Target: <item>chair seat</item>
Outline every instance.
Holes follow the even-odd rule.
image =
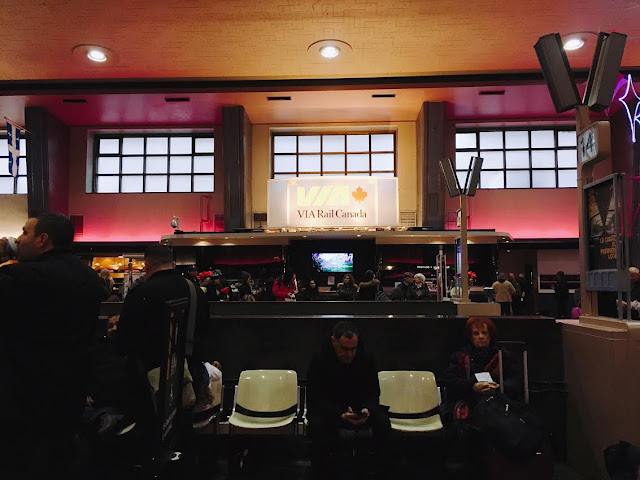
[[[264,429],[281,427],[292,423],[296,416],[295,413],[280,417],[254,417],[241,414],[235,411],[229,418],[229,423],[234,426],[242,428],[253,429]]]
[[[426,418],[408,419],[400,419],[392,418],[390,419],[391,427],[394,430],[409,432],[428,432],[441,430],[443,426],[441,419],[439,415],[435,415]]]

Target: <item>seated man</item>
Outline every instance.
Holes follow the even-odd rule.
[[[359,344],[359,333],[357,327],[349,322],[340,322],[333,327],[332,335],[323,343],[321,352],[311,360],[307,378],[307,395],[309,431],[312,442],[311,460],[314,472],[321,473],[326,469],[326,462],[332,446],[345,432],[358,432],[371,429],[377,455],[379,472],[383,473],[388,456],[386,445],[390,432],[390,424],[387,410],[378,404],[380,393],[377,368],[372,357]]]

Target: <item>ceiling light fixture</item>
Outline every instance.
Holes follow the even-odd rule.
[[[333,58],[337,57],[340,53],[340,48],[334,45],[328,45],[321,47],[319,51],[322,56],[326,58]]]
[[[91,60],[95,62],[99,62],[101,63],[106,61],[107,57],[105,53],[101,50],[95,48],[91,48],[87,53],[87,57]]]
[[[81,44],[73,47],[72,52],[73,56],[76,57],[78,62],[86,63],[88,59],[92,64],[105,65],[112,65],[118,62],[118,56],[114,51],[102,46],[93,44]]]
[[[578,50],[579,49],[583,46],[585,42],[584,41],[581,37],[577,36],[572,36],[574,37],[567,38],[564,42],[563,46],[565,50],[570,51]]]
[[[339,61],[341,63],[352,60],[352,49],[350,45],[343,41],[335,39],[325,39],[313,43],[308,47],[307,51],[312,57],[313,61],[322,63],[329,62],[335,62]]]

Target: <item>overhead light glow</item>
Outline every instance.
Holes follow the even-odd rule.
[[[90,49],[87,53],[87,57],[91,60],[95,62],[105,62],[107,59],[107,57],[103,51],[96,49]]]
[[[584,45],[584,41],[582,38],[578,37],[571,37],[564,42],[564,49],[568,51],[571,51],[579,49]]]
[[[320,53],[323,57],[328,58],[333,58],[337,57],[340,53],[340,48],[334,45],[327,45],[320,48]]]

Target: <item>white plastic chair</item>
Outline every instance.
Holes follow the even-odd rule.
[[[383,371],[378,373],[381,394],[380,399],[380,404],[390,406],[389,415],[392,429],[407,432],[433,432],[441,430],[443,427],[439,413],[439,395],[434,373],[426,371]]]
[[[248,429],[262,429],[283,427],[292,423],[298,414],[299,406],[299,389],[297,383],[297,372],[290,370],[249,370],[241,372],[238,385],[236,387],[233,410],[228,422],[233,426]]]

